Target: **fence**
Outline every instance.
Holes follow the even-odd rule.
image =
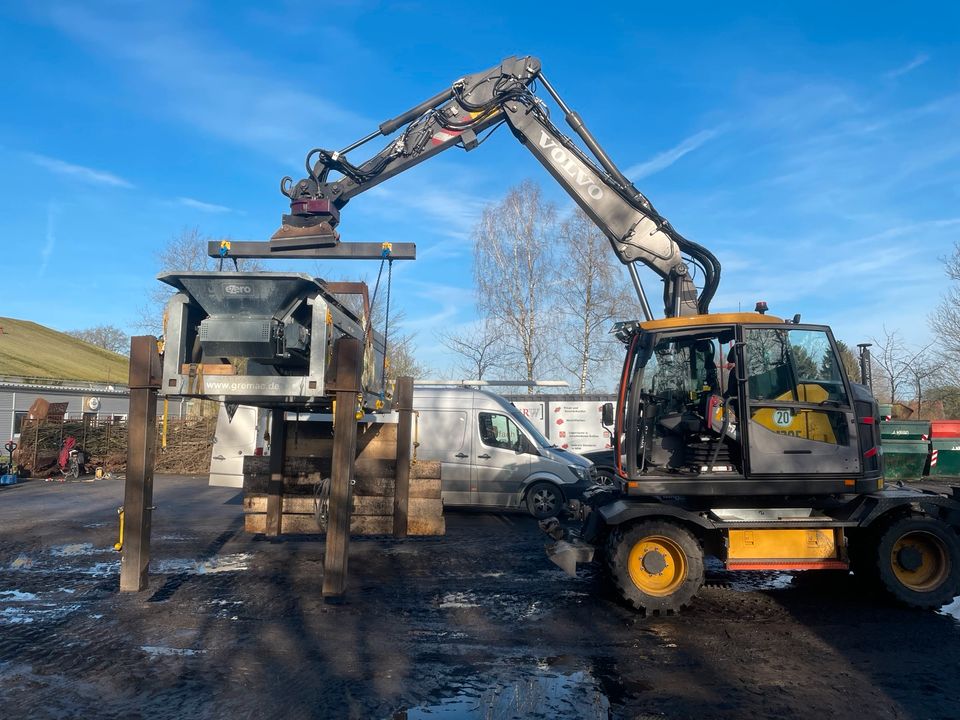
[[[36,476],[55,468],[62,443],[68,437],[74,437],[77,442],[76,447],[83,449],[90,457],[89,467],[102,467],[109,472],[124,472],[127,456],[127,423],[125,419],[98,418],[94,416],[86,416],[81,420],[25,420],[21,429],[19,447],[16,454],[16,462]],[[203,474],[208,473],[212,446],[216,428],[216,416],[210,417],[169,418],[167,422],[166,447],[162,447],[163,433],[162,419],[157,419],[157,452],[156,471],[161,473],[182,474]]]

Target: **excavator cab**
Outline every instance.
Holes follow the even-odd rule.
[[[877,490],[881,480],[876,404],[867,389],[849,382],[829,327],[798,325],[754,312],[661,319],[637,324],[628,338],[615,436],[618,471],[629,494],[656,495],[704,495],[839,494]]]

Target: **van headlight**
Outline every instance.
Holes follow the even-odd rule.
[[[569,469],[579,481],[586,481],[589,476],[588,469],[580,466],[572,465],[568,465]]]

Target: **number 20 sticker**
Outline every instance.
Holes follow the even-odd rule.
[[[775,409],[773,412],[773,419],[775,424],[781,427],[786,427],[792,425],[793,418],[791,410],[787,409]]]

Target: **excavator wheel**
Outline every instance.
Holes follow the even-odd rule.
[[[880,536],[876,551],[877,570],[879,578],[886,590],[898,601],[911,607],[923,609],[937,608],[949,602],[960,593],[960,541],[952,528],[936,518],[918,515],[913,515],[893,521]]]
[[[609,573],[621,596],[631,607],[649,614],[671,614],[688,605],[704,583],[703,550],[697,538],[686,528],[676,523],[663,520],[648,520],[613,530],[610,534],[606,556]]]

